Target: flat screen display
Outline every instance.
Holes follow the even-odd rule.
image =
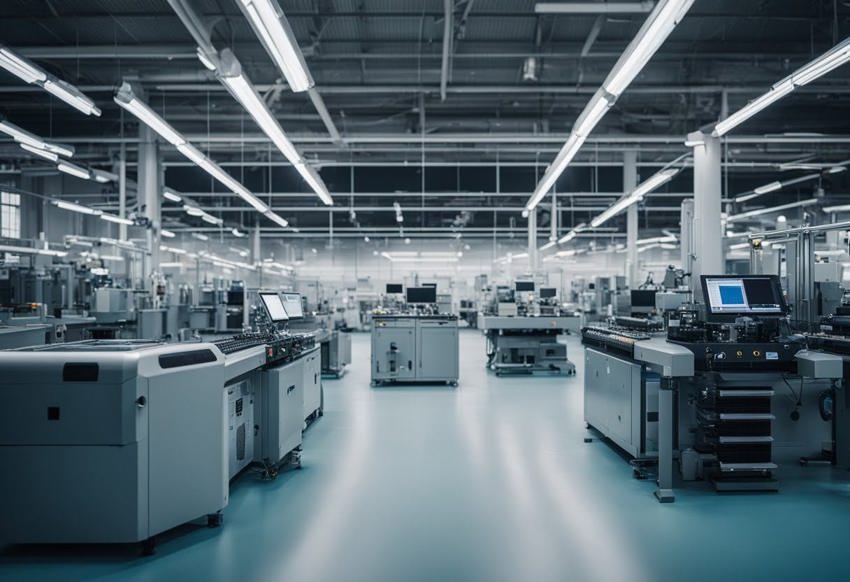
[[[277,293],[260,293],[259,296],[272,322],[278,322],[287,321],[289,317],[280,297]]]
[[[283,293],[283,304],[287,313],[290,318],[303,318],[303,311],[301,299],[301,295],[298,293]]]
[[[557,288],[552,288],[540,287],[539,294],[540,298],[552,298],[556,297],[557,293]]]
[[[533,281],[517,281],[515,284],[515,290],[518,292],[533,292],[535,289],[535,285]]]
[[[436,287],[408,287],[406,290],[406,299],[407,303],[416,304],[436,303]]]
[[[399,294],[403,293],[403,285],[401,284],[388,283],[386,286],[386,294]]]
[[[437,283],[421,283],[421,287],[431,287],[435,288],[437,287]]]
[[[631,306],[636,307],[655,308],[656,291],[654,290],[631,290]]]
[[[775,316],[781,316],[787,312],[787,308],[778,279],[775,275],[743,275],[739,276],[701,276],[705,300],[710,314],[716,316],[760,315]]]

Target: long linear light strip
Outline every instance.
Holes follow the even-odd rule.
[[[673,178],[680,170],[680,168],[666,168],[658,172],[640,184],[633,190],[618,200],[610,207],[594,218],[590,223],[593,228],[600,226],[605,222],[639,201],[647,194],[653,191]]]
[[[288,161],[292,164],[302,177],[323,203],[329,206],[333,205],[333,200],[326,186],[314,169],[307,164],[285,133],[265,102],[258,94],[253,86],[243,73],[241,65],[229,48],[222,51],[218,69],[218,78],[251,116],[260,128],[269,138]]]
[[[558,240],[558,244],[563,244],[572,240],[576,238],[579,233],[587,227],[586,223],[582,222],[575,226],[565,235]]]
[[[72,157],[75,152],[73,146],[50,142],[43,139],[35,135],[4,119],[0,119],[0,132],[4,133],[12,138],[21,145],[26,144],[33,147],[66,157]]]
[[[821,173],[814,173],[783,181],[775,181],[756,188],[750,193],[742,194],[735,197],[733,201],[737,203],[745,202],[792,185],[820,178]]]
[[[291,28],[282,11],[274,0],[238,0],[237,2],[268,53],[286,79],[293,92],[303,92],[314,86],[314,82]]]
[[[167,141],[176,147],[178,151],[208,173],[259,212],[282,226],[288,226],[288,221],[277,215],[264,203],[228,173],[189,142],[146,104],[135,96],[132,85],[125,82],[115,94],[114,100],[118,105],[131,113]]]
[[[824,54],[808,63],[773,85],[767,92],[750,102],[742,108],[716,124],[712,132],[712,136],[719,137],[724,135],[759,112],[793,91],[797,88],[805,85],[830,72],[850,60],[850,38],[847,38]]]
[[[40,67],[17,54],[8,47],[0,45],[0,66],[29,84],[35,84],[86,115],[101,116],[101,110],[95,105],[93,101],[74,86],[47,73]]]
[[[551,165],[547,169],[525,206],[528,211],[533,210],[546,195],[570,163],[591,132],[615,101],[628,87],[678,24],[695,0],[660,0],[635,37],[623,53],[602,85],[588,103],[574,125],[571,134]]]
[[[45,149],[38,148],[27,143],[19,143],[19,146],[26,151],[40,157],[48,160],[55,163],[58,162],[59,156],[55,153],[49,151]]]
[[[10,245],[0,245],[0,252],[4,252],[26,254],[35,254],[47,256],[64,257],[68,254],[66,251],[58,251],[45,248],[26,247]]]
[[[643,0],[636,2],[556,2],[538,2],[535,6],[535,13],[538,14],[618,14],[627,14],[646,13],[652,11],[653,5],[652,0]]]
[[[740,221],[749,218],[795,208],[807,207],[818,203],[820,199],[813,198],[782,205],[754,210],[734,215],[728,216],[725,221],[728,223]]]

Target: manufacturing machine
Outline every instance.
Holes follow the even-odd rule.
[[[575,373],[575,365],[568,360],[566,344],[558,341],[558,335],[579,330],[581,320],[579,316],[556,315],[548,316],[516,316],[482,315],[479,319],[479,327],[487,337],[487,366],[498,375],[509,373],[542,373],[571,375]]]
[[[206,515],[211,526],[220,523],[220,513],[228,502],[227,456],[225,426],[226,402],[224,388],[225,356],[210,343],[168,345],[146,341],[90,340],[0,352],[0,464],[8,468],[0,482],[0,541],[15,543],[145,543],[145,548],[152,551],[154,535]]]
[[[436,313],[436,287],[409,287],[406,291],[408,309],[402,313],[373,314],[371,369],[372,385],[400,382],[444,382],[451,385],[457,385],[459,374],[458,316]]]
[[[777,276],[763,275],[741,275],[733,276],[701,276],[705,306],[685,306],[668,319],[667,340],[660,335],[602,327],[585,328],[582,336],[588,352],[585,390],[586,421],[636,458],[651,457],[658,448],[659,475],[668,475],[672,461],[672,448],[663,453],[661,445],[653,448],[654,418],[658,420],[658,443],[671,436],[679,453],[681,474],[685,481],[701,478],[711,481],[719,491],[777,490],[776,470],[780,463],[819,457],[823,444],[831,441],[831,424],[819,411],[818,399],[832,393],[834,381],[842,375],[841,358],[807,349],[805,336],[789,334],[786,306]],[[684,351],[690,356],[692,374],[678,374],[666,392],[663,375],[660,382],[646,369],[634,367],[645,361],[642,347],[651,342]],[[668,391],[676,395],[675,405],[666,410],[663,403]],[[606,408],[630,407],[633,413],[626,415],[618,410],[604,418]],[[655,389],[660,396],[657,416],[652,408]],[[617,377],[604,384],[595,379],[602,375]],[[623,426],[630,430],[633,438],[622,440]],[[621,359],[615,366],[603,356]]]

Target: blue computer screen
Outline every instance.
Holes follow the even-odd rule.
[[[730,285],[728,286],[722,285],[718,287],[722,305],[739,305],[744,304],[743,290],[741,286],[735,285]]]

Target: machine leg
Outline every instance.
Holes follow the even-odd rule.
[[[155,537],[150,537],[142,542],[141,547],[141,552],[142,556],[151,556],[155,554],[156,548],[156,541]]]
[[[207,515],[207,527],[213,528],[220,527],[223,521],[223,514],[220,512],[212,514]]]
[[[673,488],[673,390],[669,379],[665,379],[659,392],[659,432],[658,455],[658,472],[657,487],[655,493],[657,500],[662,503],[672,503],[675,499]]]

